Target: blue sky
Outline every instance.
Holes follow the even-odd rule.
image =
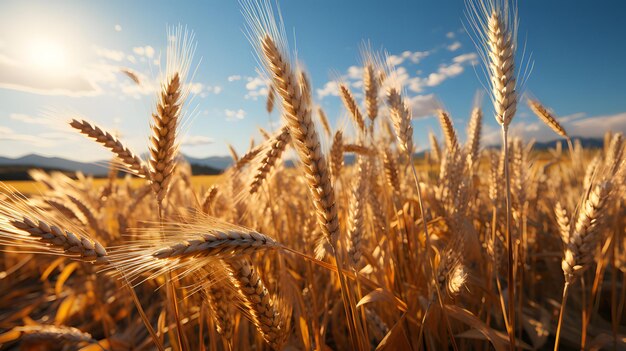
[[[165,51],[167,26],[181,24],[196,32],[197,48],[194,64],[198,68],[191,84],[196,94],[190,106],[194,118],[187,126],[182,151],[197,157],[227,154],[226,142],[244,153],[252,136],[258,137],[257,127],[271,128],[265,106],[264,83],[258,76],[252,48],[242,32],[246,25],[236,1],[36,1],[4,1],[0,4],[0,155],[14,157],[32,153],[88,161],[108,158],[106,151],[68,129],[62,122],[75,113],[112,131],[120,131],[121,138],[140,154],[147,150],[148,123],[155,99],[154,85],[159,72],[160,53]],[[342,125],[346,115],[332,86],[338,76],[351,83],[354,93],[360,93],[359,79],[360,45],[367,39],[374,49],[384,49],[404,72],[408,93],[413,101],[415,140],[419,148],[426,147],[428,130],[441,134],[436,120],[428,116],[437,100],[451,112],[457,128],[463,134],[474,95],[481,85],[474,66],[477,61],[473,44],[462,28],[464,5],[462,0],[384,1],[303,1],[287,0],[280,4],[291,46],[310,73],[317,103],[324,107],[333,125]],[[626,36],[626,26],[623,21],[626,2],[618,0],[592,1],[557,1],[523,0],[518,4],[521,21],[519,39],[532,54],[535,67],[525,88],[555,111],[572,135],[601,136],[607,128],[626,132],[626,45],[621,44]],[[513,134],[546,141],[555,137],[521,106],[512,126]],[[483,103],[486,111],[484,143],[497,143],[497,129],[486,98]],[[120,68],[130,68],[142,78],[143,86],[137,86],[120,72]],[[276,111],[271,117],[275,122],[279,117]]]

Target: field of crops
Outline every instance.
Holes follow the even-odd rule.
[[[110,177],[101,179],[32,170],[33,181],[2,184],[0,192],[0,349],[49,350],[452,350],[626,349],[625,303],[626,299],[626,172],[623,135],[607,132],[603,148],[589,151],[569,135],[556,116],[536,98],[524,99],[518,88],[516,13],[506,0],[468,0],[470,22],[489,82],[486,88],[496,115],[487,117],[479,103],[473,108],[467,126],[456,126],[445,109],[436,110],[443,137],[440,141],[431,132],[428,151],[416,161],[412,114],[398,73],[381,52],[365,51],[362,58],[363,91],[339,82],[340,95],[350,123],[333,129],[313,96],[309,76],[290,50],[278,11],[270,1],[241,1],[252,45],[268,81],[267,112],[278,111],[282,123],[273,131],[260,130],[261,139],[240,155],[232,148],[233,165],[220,176],[193,176],[190,166],[177,158],[189,91],[192,40],[182,28],[174,28],[153,113],[145,118],[150,130],[148,159],[103,128],[79,117],[67,122],[88,143],[96,143],[113,153]],[[548,151],[533,151],[533,142],[509,136],[509,126],[521,104],[526,104],[563,142]],[[482,119],[495,117],[501,130],[502,148],[489,148],[481,143]],[[287,156],[297,157],[294,168],[287,165]],[[129,175],[118,179],[119,168]],[[458,136],[466,129],[465,143]],[[356,161],[347,165],[347,154]]]

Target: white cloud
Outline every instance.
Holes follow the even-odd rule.
[[[225,109],[224,112],[227,118],[227,120],[242,120],[246,116],[246,112],[245,111],[241,109],[235,110]]]
[[[206,136],[194,135],[196,136],[187,136],[183,138],[181,145],[186,146],[192,146],[205,145],[214,143],[214,139]]]
[[[204,89],[204,85],[201,83],[196,82],[194,83],[189,83],[188,85],[188,89],[192,94],[199,95]]]
[[[328,96],[339,96],[339,92],[338,83],[335,81],[330,81],[326,83],[322,89],[317,89],[317,94],[320,99],[325,97]]]
[[[577,137],[602,138],[606,131],[626,133],[626,112],[623,112],[611,115],[604,115],[587,117],[586,114],[582,112],[556,119],[561,123],[570,136]],[[526,140],[534,139],[540,142],[550,141],[560,138],[553,131],[542,122],[534,118],[521,118],[515,117],[510,125],[510,132],[512,136],[520,137]],[[488,145],[491,144],[500,144],[500,129],[491,128],[484,133],[484,143]]]
[[[228,76],[227,80],[229,81],[227,82],[232,82],[241,80],[242,79],[241,75],[230,75],[232,76]]]
[[[430,87],[436,86],[440,84],[447,79],[458,75],[462,73],[464,69],[462,65],[458,63],[454,63],[450,65],[443,65],[439,67],[438,71],[433,73],[429,74],[426,80],[426,85]]]
[[[122,30],[122,26],[119,24],[115,24],[114,29],[117,32],[121,32]]]
[[[96,46],[93,46],[93,49],[98,56],[114,61],[119,62],[121,62],[126,56],[124,52],[117,50],[108,49]]]
[[[459,41],[457,41],[447,46],[447,50],[451,51],[455,51],[459,49],[462,45]]]
[[[476,64],[477,60],[477,55],[474,53],[467,53],[454,57],[451,64],[444,64],[439,67],[436,72],[433,72],[424,78],[419,77],[408,79],[408,89],[414,92],[419,92],[423,91],[425,87],[432,87],[440,85],[446,80],[457,76],[464,72],[464,65],[468,63],[472,64]]]
[[[40,136],[29,135],[25,134],[21,134],[16,132],[10,128],[4,126],[0,126],[0,143],[4,141],[18,142],[22,142],[39,147],[49,147],[53,145],[49,140]]]
[[[590,137],[602,137],[607,130],[614,132],[619,132],[626,133],[626,112],[616,114],[612,115],[592,117],[577,120],[565,125],[566,129],[570,135]]]
[[[29,115],[17,113],[11,113],[9,116],[10,119],[22,122],[23,123],[32,124],[45,125],[49,125],[53,124],[53,121],[49,119],[38,117],[33,117]]]
[[[103,75],[91,75],[87,70],[79,71],[53,72],[46,70],[40,70],[24,64],[22,61],[12,59],[12,58],[0,55],[0,88],[21,91],[38,94],[47,95],[84,96],[91,96],[99,94],[102,91],[98,84],[98,78]]]
[[[259,77],[249,77],[247,82],[246,85],[246,89],[251,90],[256,90],[260,87],[263,87],[267,85],[266,81]]]
[[[586,113],[582,112],[577,112],[579,113],[576,113],[560,117],[558,117],[559,122],[564,123],[569,122],[582,118],[586,117]]]
[[[155,53],[155,49],[151,46],[147,45],[147,46],[134,47],[133,50],[134,53],[140,56],[144,56],[148,58],[152,58],[153,57]]]
[[[243,98],[247,99],[257,100],[259,96],[266,96],[268,93],[268,82],[260,77],[258,76],[256,77],[248,77],[247,82],[245,86],[248,92]]]
[[[426,95],[419,95],[409,98],[409,103],[411,107],[412,115],[413,118],[419,118],[434,115],[436,111],[439,106],[439,103],[434,94],[428,94]]]
[[[416,52],[409,51],[405,51],[398,55],[389,55],[387,58],[387,62],[389,65],[396,66],[401,64],[408,60],[414,64],[418,64],[422,59],[430,55],[432,53],[429,51],[414,51]]]
[[[349,79],[357,80],[362,78],[363,76],[363,68],[359,66],[350,66],[347,71],[347,75]]]
[[[478,55],[475,53],[467,53],[455,57],[453,58],[453,62],[458,63],[462,63],[469,62],[473,65],[477,63],[478,61]]]
[[[446,37],[450,39],[455,38],[455,33],[451,31],[447,33],[446,32]]]

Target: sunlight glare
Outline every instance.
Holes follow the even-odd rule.
[[[59,44],[53,41],[47,40],[33,40],[28,47],[28,61],[34,66],[47,69],[58,69],[63,68],[66,64],[66,54],[64,48]]]

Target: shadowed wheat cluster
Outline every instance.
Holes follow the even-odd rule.
[[[30,174],[46,191],[24,195],[3,184],[0,199],[0,349],[57,350],[383,350],[503,350],[577,348],[593,350],[626,347],[623,320],[626,279],[624,148],[622,134],[606,133],[604,148],[587,150],[569,136],[553,113],[534,97],[523,100],[522,89],[528,71],[517,53],[517,9],[506,0],[467,0],[467,25],[484,64],[487,92],[502,132],[502,149],[485,148],[480,142],[483,113],[478,100],[471,113],[465,143],[461,143],[451,115],[443,109],[436,111],[444,137],[441,143],[431,134],[429,152],[416,158],[411,109],[397,74],[381,52],[362,51],[363,91],[354,93],[349,85],[339,82],[339,93],[351,121],[333,130],[323,110],[314,102],[309,77],[288,47],[279,11],[267,1],[241,0],[248,35],[269,85],[266,109],[281,115],[281,126],[272,132],[261,130],[262,141],[240,156],[231,147],[234,163],[214,185],[200,190],[192,185],[191,169],[177,154],[189,98],[188,82],[195,44],[192,35],[177,27],[171,34],[161,85],[150,121],[149,158],[145,160],[106,130],[76,116],[68,125],[113,153],[108,181],[101,187],[94,186],[93,178],[77,173],[75,179],[62,174],[31,170]],[[568,144],[565,152],[559,143],[549,152],[534,152],[532,143],[508,136],[508,128],[520,103],[527,103],[532,111]],[[120,168],[128,173],[123,181],[117,177]],[[353,155],[354,163],[345,162],[345,154]],[[295,155],[295,168],[285,161]]]

